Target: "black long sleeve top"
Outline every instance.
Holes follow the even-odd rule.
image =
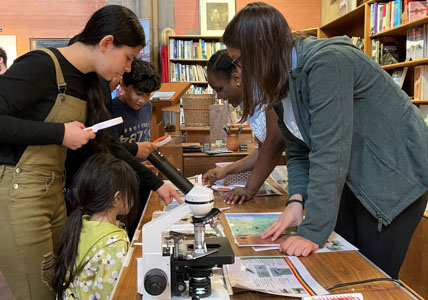
[[[62,144],[64,133],[64,125],[60,123],[49,123],[44,121],[54,105],[58,93],[54,63],[47,53],[39,51],[31,51],[15,60],[14,64],[9,68],[7,72],[0,76],[0,164],[16,165],[28,145]],[[76,68],[55,48],[51,48],[59,61],[67,86],[66,94],[85,100],[86,96],[86,76]],[[142,187],[156,190],[163,184],[162,180],[141,164],[124,148],[112,140],[108,147],[113,155],[125,161],[136,171],[139,176]],[[67,177],[70,179],[86,158],[93,154],[89,147],[84,146],[78,151],[69,151],[67,162]]]

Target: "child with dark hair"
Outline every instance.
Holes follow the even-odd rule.
[[[156,147],[150,140],[150,133],[152,113],[152,106],[149,100],[152,93],[160,88],[161,82],[161,78],[154,68],[150,63],[137,59],[132,62],[131,72],[123,74],[121,84],[124,94],[113,99],[112,106],[114,117],[122,117],[124,122],[118,126],[112,127],[112,134],[114,139],[121,143],[136,143],[138,146],[138,151],[136,156],[142,159],[148,156]]]
[[[97,154],[88,159],[79,170],[74,179],[70,200],[76,208],[70,216],[65,224],[60,247],[58,253],[52,285],[57,295],[57,299],[108,299],[114,287],[127,252],[129,244],[128,236],[125,230],[118,227],[116,219],[118,215],[127,215],[138,197],[138,178],[130,166],[121,160],[107,154]]]

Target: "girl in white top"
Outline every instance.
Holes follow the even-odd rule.
[[[251,127],[259,143],[259,148],[254,151],[249,155],[242,159],[222,168],[216,168],[208,170],[203,176],[203,184],[214,184],[215,181],[225,178],[227,175],[252,170],[251,175],[245,187],[241,188],[236,188],[225,195],[225,202],[229,204],[241,204],[253,198],[256,193],[264,181],[274,168],[281,156],[285,148],[277,123],[276,113],[272,110],[265,111],[265,107],[257,106],[253,114],[247,120]],[[235,62],[231,59],[226,50],[220,50],[211,57],[208,63],[207,72],[209,85],[216,91],[218,97],[227,100],[232,106],[236,107],[242,103],[242,92],[240,80],[240,67],[239,62]]]

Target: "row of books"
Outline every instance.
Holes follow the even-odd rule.
[[[188,40],[178,40],[171,38],[169,42],[170,52],[170,59],[209,59],[211,56],[213,54],[219,50],[226,48],[224,44],[220,42],[212,41],[206,41],[200,38],[198,41]]]
[[[214,90],[210,87],[212,86],[207,85],[207,87],[203,87],[199,86],[191,85],[187,92],[189,94],[215,94]]]
[[[370,33],[375,34],[395,27],[407,23],[415,21],[426,16],[427,12],[426,0],[422,1],[408,0],[394,0],[386,3],[376,2],[370,5]]]
[[[207,82],[206,71],[206,67],[197,64],[193,65],[188,65],[177,63],[170,63],[170,82]]]
[[[372,47],[371,58],[376,62],[382,65],[394,64],[404,60],[404,51],[402,45],[405,43],[400,44],[400,38],[396,37],[381,37],[372,39]]]
[[[385,3],[380,3],[376,2],[370,5],[370,30],[371,34],[373,34],[398,26],[402,24],[402,0],[396,0]]]
[[[420,25],[413,28],[407,29],[406,52],[406,60],[415,60],[424,58],[428,57],[428,45],[427,41],[428,35],[428,24],[423,24],[425,25]]]
[[[363,51],[364,51],[364,39],[360,37],[358,37],[352,36],[351,38],[351,42]]]
[[[426,65],[422,65],[420,66],[416,66],[414,69],[414,100],[421,100],[428,99],[428,66]]]
[[[423,100],[428,99],[428,65],[422,65],[414,67],[413,72],[414,72],[413,77],[413,100]],[[409,69],[408,67],[403,67],[401,68],[397,68],[392,71],[391,75],[394,81],[401,87],[403,87],[403,84]],[[409,78],[412,80],[412,77]]]
[[[412,61],[428,57],[428,23],[410,28],[407,31],[406,41],[404,43],[404,37],[381,37],[372,39],[372,51],[371,55],[372,59],[381,65],[395,64],[404,61]]]

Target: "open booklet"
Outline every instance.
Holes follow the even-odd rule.
[[[296,233],[297,227],[293,226],[288,227],[276,241],[272,242],[270,238],[266,239],[261,239],[261,234],[271,226],[281,214],[281,212],[273,212],[271,213],[226,213],[225,216],[234,238],[235,242],[238,247],[244,247],[253,246],[254,250],[258,251],[269,250],[278,250],[281,242],[291,235]],[[358,249],[338,234],[333,231],[325,245],[316,251],[317,253],[324,252],[349,251]]]
[[[257,257],[253,256],[250,257],[235,257],[235,263],[231,265],[226,265],[225,270],[226,277],[232,287],[254,290],[266,293],[283,296],[298,297],[321,295],[329,294],[313,277],[297,257],[281,256],[261,256]]]

